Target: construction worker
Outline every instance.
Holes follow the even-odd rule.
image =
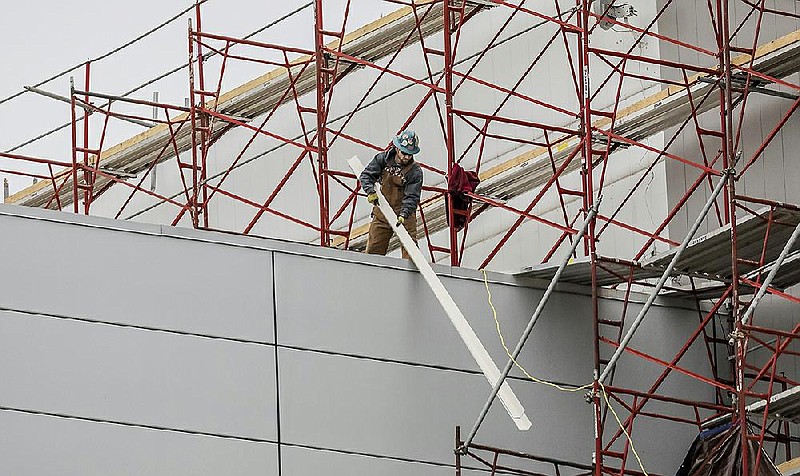
[[[370,225],[366,253],[386,255],[389,241],[394,230],[378,207],[378,196],[375,190],[376,183],[381,182],[381,191],[390,205],[398,216],[395,226],[403,225],[415,242],[417,237],[416,212],[422,188],[423,176],[421,168],[414,160],[414,155],[419,153],[418,138],[414,131],[405,130],[392,139],[393,145],[385,151],[378,153],[366,167],[359,177],[362,189],[367,193],[367,199],[373,206],[373,219]],[[403,248],[403,257],[409,259],[407,252]]]

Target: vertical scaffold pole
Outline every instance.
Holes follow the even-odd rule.
[[[89,134],[90,136],[89,123],[90,113],[85,109],[83,125],[83,164],[84,168],[83,175],[83,183],[84,189],[83,193],[84,207],[84,214],[89,215],[90,206],[92,200],[94,176],[90,169]],[[83,99],[84,103],[89,104],[89,98],[88,93],[90,89],[90,82],[91,62],[86,62],[84,68],[84,92],[86,92]],[[99,149],[94,160],[99,161]]]
[[[77,148],[77,125],[76,104],[75,95],[74,78],[70,76],[70,94],[71,116],[71,132],[72,154],[72,168],[71,172],[73,184],[72,194],[73,206],[73,213],[77,214],[79,213],[78,194],[79,186],[78,171]],[[58,196],[58,190],[56,190],[54,195]]]
[[[199,223],[196,211],[197,187],[196,167],[198,162],[197,156],[200,139],[198,137],[198,110],[194,95],[195,85],[195,80],[194,39],[192,22],[190,18],[188,24],[189,58],[188,68],[189,84],[189,102],[191,129],[192,176],[193,179],[191,192],[186,188],[188,199],[184,209],[189,211],[193,227],[197,228]],[[183,176],[185,167],[178,156],[179,173]]]
[[[194,169],[195,185],[197,192],[195,199],[200,202],[197,207],[198,221],[199,224],[199,215],[203,216],[203,226],[207,228],[209,225],[208,210],[207,161],[211,140],[212,126],[210,118],[206,112],[206,95],[204,65],[204,55],[202,47],[202,42],[198,41],[197,48],[197,60],[201,114],[200,119],[201,127],[200,131],[201,141],[200,145],[201,159],[199,164],[194,164]],[[200,2],[197,2],[195,9],[196,9],[197,31],[202,33]]]
[[[733,102],[731,56],[730,46],[732,41],[730,29],[729,1],[716,0],[719,30],[718,38],[721,76],[722,81],[720,118],[723,141],[722,148],[723,168],[733,167],[732,162],[736,156],[733,131]],[[742,476],[750,476],[749,445],[746,416],[746,392],[744,363],[746,339],[736,339],[735,364],[736,399],[733,420],[738,422],[740,433]],[[726,217],[730,223],[731,243],[731,312],[734,317],[734,335],[743,335],[743,324],[740,315],[742,309],[739,296],[739,277],[736,208],[736,179],[728,180],[726,207]]]
[[[594,202],[592,122],[589,55],[590,32],[589,25],[591,2],[587,0],[576,0],[578,31],[577,49],[578,65],[578,84],[580,107],[580,131],[582,135],[582,161],[583,211],[588,214],[595,206]],[[594,216],[587,225],[588,229],[583,237],[584,253],[589,256],[591,265],[591,287],[594,367],[593,400],[593,414],[595,423],[594,474],[600,476],[602,472],[603,462],[602,450],[603,446],[603,433],[601,404],[598,380],[600,364],[600,347],[599,312],[597,274],[596,233]]]
[[[315,0],[315,21],[314,25],[316,76],[317,163],[317,173],[318,177],[317,184],[319,200],[319,218],[320,246],[330,246],[329,187],[328,181],[327,132],[327,117],[326,94],[331,85],[331,73],[325,48],[324,35],[323,0]]]
[[[452,27],[454,10],[450,0],[443,0],[443,18],[444,52],[445,95],[446,115],[445,121],[446,127],[445,143],[447,154],[447,173],[449,178],[455,163],[455,147],[453,109],[453,77],[454,59]],[[459,256],[457,230],[456,230],[451,197],[447,196],[450,204],[447,208],[450,258],[450,265],[459,267],[460,261]]]

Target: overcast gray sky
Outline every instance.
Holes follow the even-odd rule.
[[[22,90],[81,63],[112,51],[171,18],[195,3],[189,0],[139,0],[135,3],[101,0],[74,0],[70,2],[11,2],[7,0],[3,4],[4,15],[0,16],[0,31],[5,41],[0,58],[4,67],[0,83],[0,151],[6,152],[29,140],[70,121],[70,108],[68,104],[29,92],[12,99],[8,99]],[[185,63],[188,58],[187,35],[187,20],[195,15],[188,13],[140,41],[92,65],[90,90],[98,92],[120,95],[173,68]],[[202,7],[203,30],[229,36],[242,37],[307,4],[309,0],[266,1],[262,0],[207,0]],[[261,41],[309,48],[313,32],[313,9],[307,8],[289,19],[253,38]],[[70,127],[18,149],[14,153],[65,161],[71,161]],[[185,69],[132,95],[141,99],[151,99],[154,91],[160,92],[160,102],[182,105],[188,89],[188,76]],[[399,7],[377,0],[354,0],[348,31]],[[83,68],[43,84],[39,88],[64,96],[69,96],[69,77],[74,75],[77,87],[83,87]],[[141,130],[134,126],[114,126],[106,143],[110,146]],[[326,17],[331,25],[336,24],[345,0],[326,0]],[[12,194],[29,185],[32,179],[0,172],[0,177],[9,178]],[[232,78],[223,89],[227,90],[250,77]],[[0,168],[19,169],[19,165],[11,165],[0,158]],[[91,118],[97,124],[103,121],[96,115]]]

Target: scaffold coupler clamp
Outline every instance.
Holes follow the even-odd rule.
[[[455,447],[454,453],[457,455],[461,455],[463,456],[468,454],[468,448],[465,444],[461,444],[461,445],[456,448]]]
[[[590,404],[594,402],[595,398],[596,398],[600,395],[599,394],[598,390],[594,389],[592,389],[584,394],[584,398],[586,402]]]
[[[733,178],[736,178],[736,172],[735,167],[736,165],[742,157],[742,150],[737,150],[733,155],[733,159],[729,167],[721,172],[725,173],[723,174],[729,175]]]
[[[601,203],[603,199],[603,195],[599,194],[593,204],[592,209],[593,210],[597,213],[599,212],[599,208]]]
[[[738,329],[731,332],[728,336],[728,341],[729,345],[733,346],[739,341],[745,338],[745,334],[739,330]]]

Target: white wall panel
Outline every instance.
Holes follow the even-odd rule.
[[[798,174],[796,161],[791,158],[793,149],[785,146],[792,144],[799,132],[797,122],[790,119],[753,165],[736,182],[737,193],[759,198],[797,203],[800,198],[785,177],[794,177]],[[791,105],[791,100],[753,93],[748,96],[744,117],[740,120],[741,103],[734,111],[734,131],[742,130],[736,149],[742,151],[743,157],[736,170],[741,170],[780,120]],[[715,52],[717,48],[706,1],[697,1],[671,5],[659,22],[659,27],[664,34]],[[739,29],[732,44],[749,49],[755,44],[760,46],[800,28],[798,20],[764,13],[758,38],[754,37],[757,14],[751,14],[751,7],[741,2],[733,2],[730,11],[732,29]],[[667,178],[670,202],[676,204],[700,172],[691,167],[668,161]],[[669,230],[674,240],[681,240],[703,205],[710,189],[706,186],[692,196]],[[691,123],[669,150],[674,154],[702,163],[702,159],[694,127]],[[665,59],[717,67],[714,60],[662,41],[661,53]],[[721,128],[717,108],[700,116],[700,126],[713,130]],[[709,158],[713,158],[721,147],[719,140],[705,136],[704,141]],[[785,11],[796,11],[795,1],[775,1],[774,8]],[[715,216],[706,221],[699,235],[719,227],[719,223]],[[677,78],[675,71],[664,68],[662,72],[666,77]],[[672,128],[666,135],[671,138],[677,128]],[[768,85],[769,89],[783,89],[777,85]],[[796,84],[796,76],[787,79]],[[660,7],[666,2],[658,1]]]
[[[536,16],[518,12],[501,32],[503,25],[514,9],[495,6],[470,19],[461,32],[457,54],[458,70],[540,101],[578,113],[575,80],[566,49],[575,62],[576,37],[563,38],[558,28]],[[397,93],[408,81],[385,74],[373,90],[371,86],[380,73],[373,68],[359,68],[336,85],[330,107],[331,126],[337,130],[345,121],[334,119],[353,110],[363,97],[364,109],[354,113],[343,132],[381,146],[387,143],[428,90],[419,84]],[[222,187],[258,204],[264,202],[301,150],[293,145],[273,149],[279,142],[261,135],[243,156],[244,160],[263,155],[247,165],[235,169]],[[467,80],[459,86],[453,104],[459,109],[573,128],[577,127],[574,117],[516,98],[505,100],[505,94]],[[272,208],[313,224],[319,223],[319,202],[308,157],[272,203]],[[429,101],[410,126],[420,133],[423,163],[445,170],[447,157],[436,103]],[[211,202],[210,219],[213,228],[243,231],[258,210],[217,194]],[[516,269],[537,260],[525,251],[532,246],[550,248],[549,233],[530,226],[518,231],[520,244],[504,249],[500,270]],[[266,212],[252,230],[251,234],[308,242],[319,240],[317,232]],[[209,168],[210,176],[226,170],[253,134],[241,127],[225,134],[211,150]],[[483,122],[473,118],[473,127],[460,118],[455,121],[456,155],[468,169],[474,167],[479,158],[478,143],[467,149]],[[532,146],[488,137],[483,146],[481,170],[529,150]],[[347,170],[344,161],[356,153],[366,162],[376,151],[340,138],[329,143],[328,158],[331,168]],[[390,67],[412,77],[427,79],[428,70],[418,43],[400,52]],[[302,133],[294,104],[286,104],[267,122],[267,129],[290,139]],[[631,33],[596,28],[592,46],[618,51],[628,51],[636,37]],[[512,136],[524,140],[543,140],[543,131],[494,121],[488,127],[489,133]],[[386,12],[389,7],[378,2],[352,9],[349,30]],[[96,214],[115,213],[129,191],[111,189],[94,204]],[[163,206],[139,216],[139,220],[170,224],[178,211],[172,206]],[[625,80],[619,94],[629,104],[651,85],[643,80]],[[645,27],[656,13],[654,1],[636,3],[637,15],[629,20],[634,26]],[[593,101],[599,110],[613,104],[619,84],[615,79],[606,84]],[[175,170],[160,174],[158,192],[171,196],[182,187]],[[472,228],[469,248],[496,237],[496,225],[486,230],[479,225]],[[608,64],[592,57],[592,87],[600,87],[610,70]],[[633,50],[634,54],[658,57],[658,43],[646,39]],[[346,199],[349,191],[334,183],[330,190],[334,210]],[[656,74],[654,67],[633,62],[625,66],[630,73]],[[355,215],[357,223],[366,220],[371,210],[364,200],[358,200]],[[554,3],[528,6],[543,15],[558,16]],[[331,13],[326,16],[326,25],[337,25],[342,12],[330,4]],[[485,214],[496,224],[509,224],[503,212],[491,211]],[[558,3],[566,21],[574,21],[571,2]],[[424,39],[428,48],[442,48],[442,34]],[[472,56],[485,48],[497,34],[498,44],[479,60]],[[444,179],[429,171],[426,175],[427,185],[442,186]],[[431,71],[437,75],[443,61],[435,55],[429,55]],[[153,201],[149,198],[136,198],[131,211]],[[312,23],[295,22],[297,31],[307,27],[311,39]],[[313,95],[307,95],[299,100],[306,106],[313,105]],[[314,127],[311,114],[304,116],[308,130]],[[535,64],[520,85],[515,87],[535,60]],[[381,66],[389,65],[388,57],[377,62]],[[266,116],[253,120],[259,126]],[[281,36],[269,40],[280,44]],[[344,218],[334,224],[344,227]],[[548,235],[546,244],[539,233]]]

